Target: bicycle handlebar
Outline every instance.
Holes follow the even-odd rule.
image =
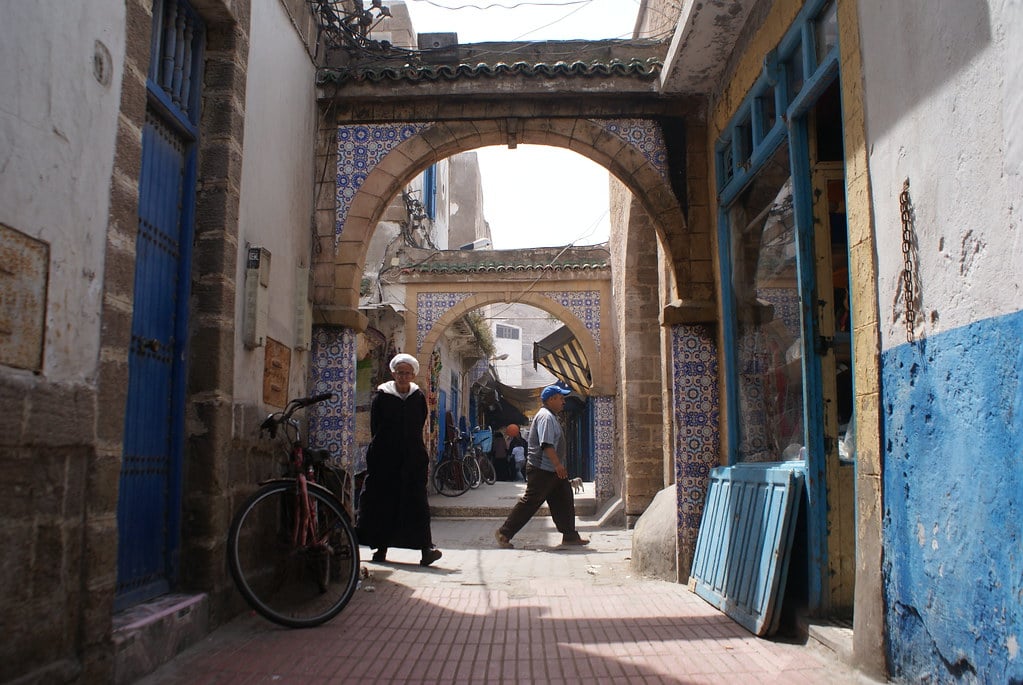
[[[297,398],[290,400],[282,412],[276,412],[267,416],[260,426],[261,431],[268,431],[272,439],[276,437],[277,426],[289,420],[293,413],[298,409],[303,408],[329,400],[336,399],[337,395],[333,393],[323,393],[316,395],[307,397]]]

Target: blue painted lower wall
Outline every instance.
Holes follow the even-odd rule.
[[[884,579],[887,609],[888,653],[893,678],[914,682],[1023,683],[1023,421],[1023,311],[991,319],[890,350],[882,355],[884,470]]]

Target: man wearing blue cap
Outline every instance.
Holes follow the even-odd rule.
[[[563,409],[566,397],[572,391],[557,385],[551,385],[544,388],[541,393],[542,407],[533,418],[527,440],[526,489],[503,524],[495,533],[499,547],[512,549],[511,539],[531,518],[545,501],[548,505],[551,515],[557,529],[562,535],[562,545],[587,545],[589,540],[581,538],[575,526],[574,496],[563,459],[566,452],[566,441],[557,416]]]

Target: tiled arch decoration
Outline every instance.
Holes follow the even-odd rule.
[[[720,444],[719,421],[718,355],[716,341],[711,327],[701,324],[681,324],[672,326],[671,332],[674,447],[679,555],[680,568],[690,568],[696,544],[707,488],[710,469],[718,465]]]
[[[422,292],[417,294],[416,333],[416,352],[422,351],[424,342],[436,323],[449,310],[471,296],[469,292]],[[542,294],[572,312],[593,336],[596,347],[600,350],[600,313],[601,301],[600,292],[596,290],[586,291],[549,291]]]
[[[438,320],[449,310],[471,296],[470,292],[431,292],[427,293],[419,292],[416,297],[416,325],[417,329],[416,352],[422,351],[424,341]]]
[[[596,493],[599,499],[614,495],[611,481],[614,440],[614,398],[606,396],[591,396],[594,428],[593,442],[596,480]],[[422,292],[417,294],[416,303],[417,310],[416,325],[417,353],[422,352],[423,344],[433,327],[446,312],[468,298],[471,294],[460,292]],[[572,312],[594,337],[595,345],[600,348],[600,318],[601,296],[598,290],[581,291],[547,291],[542,294]]]
[[[588,290],[586,291],[549,291],[541,293],[546,297],[560,304],[574,314],[578,320],[582,322],[593,337],[595,346],[599,352],[601,345],[601,319],[600,315],[601,303],[600,292],[596,290]]]
[[[365,180],[372,171],[396,146],[433,126],[433,122],[400,122],[381,124],[355,124],[339,126],[336,134],[337,152],[335,240],[340,240],[351,204]],[[640,119],[611,119],[592,121],[637,149],[663,177],[667,178],[667,153],[663,135],[656,121]]]
[[[426,123],[392,123],[384,124],[339,126],[336,135],[337,151],[335,240],[340,239],[352,202],[371,171],[379,164],[381,160],[399,144],[420,133],[432,124]]]
[[[361,456],[354,453],[356,443],[355,438],[356,334],[352,328],[336,326],[313,326],[309,389],[309,395],[330,392],[338,396],[337,401],[318,404],[309,409],[308,444],[312,447],[329,449],[332,455],[336,455],[343,466],[355,474],[364,467]]]
[[[613,482],[613,459],[615,439],[615,407],[616,397],[610,396],[593,396],[589,399],[592,404],[593,430],[593,442],[595,466],[595,494],[598,502],[603,502],[616,494]]]

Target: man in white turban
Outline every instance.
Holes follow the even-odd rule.
[[[379,385],[372,401],[370,413],[371,441],[367,451],[367,475],[361,495],[357,523],[357,532],[360,544],[375,549],[372,559],[378,563],[386,562],[389,547],[421,550],[420,565],[429,566],[443,555],[433,546],[427,491],[429,458],[423,437],[423,428],[429,414],[425,394],[413,381],[419,370],[419,364],[414,356],[402,353],[395,356],[388,364],[394,379]]]
[[[420,368],[418,360],[412,355],[405,353],[400,353],[395,355],[390,362],[389,367],[392,373],[395,372],[397,365],[402,363],[409,364],[411,367],[414,375],[418,375]]]

